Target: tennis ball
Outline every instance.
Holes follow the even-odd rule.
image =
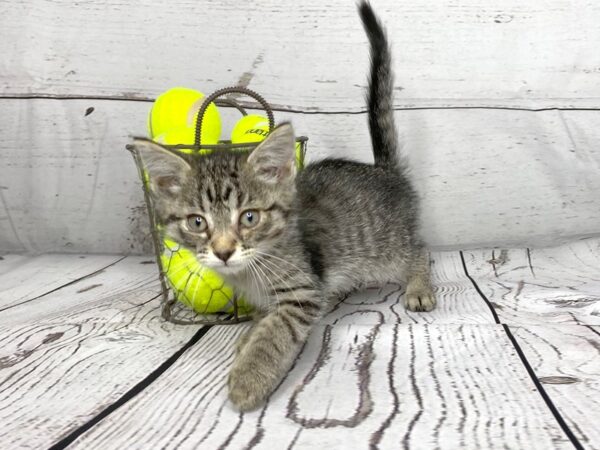
[[[295,146],[296,156],[296,165],[298,169],[303,169],[304,167],[304,160],[302,152],[302,146],[300,142],[296,142]]]
[[[265,139],[269,132],[269,122],[267,118],[259,115],[251,114],[244,116],[237,122],[232,131],[231,136],[231,142],[235,144],[253,142],[259,142]]]
[[[239,144],[247,142],[259,142],[266,138],[269,134],[269,120],[265,117],[254,114],[249,114],[237,121],[231,133],[231,144]],[[304,168],[304,159],[302,155],[302,145],[300,142],[296,142],[296,166],[300,169]]]
[[[168,145],[188,145],[191,147],[194,145],[195,137],[195,130],[187,127],[178,128],[172,129],[157,136],[153,139],[158,143]],[[178,152],[190,154],[194,152],[193,148],[181,148],[176,150]],[[203,154],[212,152],[212,150],[206,149],[200,149],[198,153]]]
[[[269,132],[269,122],[267,118],[259,115],[246,115],[239,120],[234,127],[231,134],[231,140],[233,144],[252,142],[259,142],[265,139]],[[295,146],[296,156],[296,164],[299,169],[303,169],[303,163],[302,146],[300,142],[296,142]]]
[[[164,239],[164,250],[161,256],[161,263],[169,284],[173,288],[176,299],[200,314],[211,314],[221,312],[233,313],[233,289],[225,283],[217,273],[200,265],[192,252],[184,248],[172,240]],[[250,312],[251,308],[242,301],[238,301],[238,314],[242,315]]]
[[[155,101],[149,113],[148,121],[149,135],[154,138],[172,130],[177,130],[185,128],[189,129],[192,137],[192,144],[194,137],[198,111],[203,103],[204,95],[198,91],[181,87],[175,87],[161,94]],[[205,113],[202,126],[201,144],[216,144],[220,138],[221,130],[221,123],[217,107],[211,102]]]

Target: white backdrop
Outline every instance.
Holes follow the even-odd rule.
[[[185,85],[207,93],[226,85],[243,84],[262,93],[277,109],[277,120],[292,119],[299,133],[310,136],[309,159],[338,154],[366,161],[371,160],[363,97],[368,61],[366,40],[351,0],[259,1],[243,6],[239,1],[142,1],[138,2],[43,0],[4,0],[0,7],[0,252],[147,252],[148,233],[141,191],[131,156],[123,149],[130,134],[145,134],[145,119],[153,97],[172,86]],[[600,233],[600,32],[600,3],[587,0],[484,1],[372,0],[389,29],[395,55],[397,120],[423,203],[423,233],[432,247],[537,246]]]

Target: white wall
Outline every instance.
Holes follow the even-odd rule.
[[[368,161],[370,156],[363,97],[368,62],[366,40],[351,0],[306,0],[299,2],[259,1],[242,8],[240,1],[144,1],[130,4],[110,1],[10,0],[0,5],[0,251],[141,252],[149,247],[141,191],[130,155],[123,149],[130,134],[145,134],[145,122],[151,99],[170,86],[183,85],[209,92],[223,86],[241,83],[260,92],[278,109],[277,120],[291,119],[299,132],[310,137],[309,156],[342,155]],[[600,234],[600,63],[600,3],[585,0],[487,1],[373,0],[373,4],[388,26],[395,54],[397,120],[423,201],[424,235],[434,247],[541,245],[585,235]]]

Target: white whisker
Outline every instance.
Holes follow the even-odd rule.
[[[260,296],[264,294],[261,294],[261,286],[260,279],[257,274],[252,261],[249,261],[248,267],[251,275],[252,277],[252,281],[256,288],[256,296]]]
[[[273,284],[269,278],[265,273],[261,267],[260,265],[256,264],[255,266],[263,275],[265,279],[269,284],[273,290],[273,292],[275,295],[276,306],[278,311],[279,311],[279,298],[277,293],[273,285]],[[254,261],[257,262],[257,260]]]
[[[306,274],[305,270],[283,258],[277,256],[266,252],[256,250],[256,254],[262,256],[264,261],[267,258],[271,258],[285,264],[298,271],[298,273],[312,285],[316,283]],[[273,261],[270,262],[274,263]]]
[[[286,288],[290,290],[291,294],[292,294],[302,310],[303,308],[299,299],[296,294],[295,290],[292,290],[292,286],[281,276],[272,268],[267,265],[265,260],[259,256],[255,259],[257,264],[262,264],[262,267],[267,270],[272,274],[279,279],[281,283],[283,283]]]

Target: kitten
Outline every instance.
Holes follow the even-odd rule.
[[[328,159],[310,164],[297,174],[295,170],[294,131],[288,122],[279,126],[249,155],[236,152],[217,152],[194,159],[179,156],[148,140],[136,139],[134,144],[149,175],[151,192],[159,220],[167,236],[195,252],[200,263],[217,271],[242,294],[258,311],[254,328],[238,342],[237,354],[228,378],[229,398],[241,411],[254,409],[263,403],[289,370],[312,328],[340,296],[365,283],[381,283],[407,280],[405,303],[410,311],[431,311],[436,305],[430,284],[428,259],[418,232],[418,198],[407,175],[407,168],[397,154],[398,140],[395,128],[392,101],[393,80],[390,51],[385,31],[368,3],[359,4],[360,15],[370,42],[372,63],[367,97],[369,123],[375,163],[371,165],[339,159]]]

